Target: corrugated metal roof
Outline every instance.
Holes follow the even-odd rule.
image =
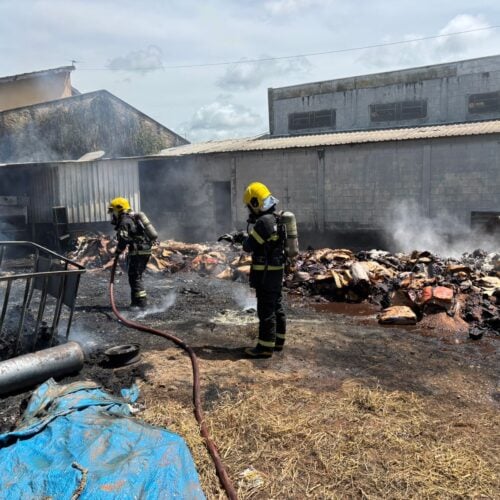
[[[300,136],[292,136],[272,138],[248,138],[206,142],[197,144],[190,144],[162,150],[158,156],[170,157],[201,154],[249,151],[254,151],[288,149],[343,145],[393,141],[397,141],[480,135],[500,133],[500,120],[413,127],[409,128],[387,129],[341,132]]]

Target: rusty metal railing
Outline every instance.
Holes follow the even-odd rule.
[[[52,346],[57,335],[62,312],[65,305],[69,311],[65,335],[67,340],[70,331],[80,279],[85,270],[83,266],[33,242],[25,241],[0,241],[0,288],[3,292],[3,299],[0,314],[0,341],[8,334],[4,331],[5,322],[14,307],[20,307],[19,318],[13,332],[10,332],[10,336],[14,335],[14,346],[12,355],[18,355],[20,351],[27,352],[35,350],[42,332],[48,346]],[[31,337],[31,345],[23,345],[23,335],[27,312],[33,313],[35,324]],[[19,296],[12,298],[13,290],[18,285],[22,291]]]

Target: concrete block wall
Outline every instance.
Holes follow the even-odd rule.
[[[403,200],[420,204],[422,200],[422,169],[423,145],[415,143],[392,143],[390,148],[385,144],[362,145],[353,147],[344,147],[327,150],[325,161],[325,230],[373,230],[381,227],[394,205]]]
[[[500,212],[500,136],[483,136],[479,138],[473,137],[458,139],[444,139],[433,143],[431,150],[430,196],[430,215],[434,217],[440,212],[444,210],[455,215],[464,225],[470,225],[470,215],[472,211],[487,211]]]
[[[280,206],[296,213],[301,231],[309,233],[330,234],[372,232],[381,234],[389,219],[398,216],[398,210],[404,206],[417,206],[422,214],[431,218],[449,214],[470,228],[471,211],[500,211],[500,135],[377,143],[325,148],[238,154],[236,158],[237,171],[236,190],[238,202],[246,185],[253,180],[260,180],[269,185],[281,202]],[[235,219],[242,225],[246,217],[246,210],[238,203]]]
[[[141,197],[143,209],[153,218],[158,216],[166,226],[164,237],[197,240],[214,240],[218,234],[215,225],[215,202],[212,187],[214,181],[231,181],[231,201],[232,225],[227,230],[245,229],[248,210],[242,204],[243,191],[251,181],[260,181],[268,185],[280,202],[279,208],[292,210],[296,214],[300,232],[309,235],[306,244],[314,244],[324,234],[324,244],[337,244],[336,236],[349,233],[354,241],[361,233],[381,235],[388,219],[398,216],[397,207],[410,204],[417,206],[422,214],[433,218],[448,212],[469,227],[471,211],[500,212],[500,135],[478,136],[364,144],[332,147],[200,155],[177,159],[162,160],[161,169],[157,161],[146,190],[141,176]],[[154,213],[157,207],[147,200],[161,200],[180,192],[179,207]]]
[[[313,129],[309,131],[289,131],[288,126],[288,116],[292,113],[330,109],[336,109],[336,131],[346,130],[369,129],[481,120],[500,117],[500,112],[480,114],[468,112],[468,98],[470,94],[500,91],[500,55],[474,60],[357,77],[269,90],[270,135],[282,135],[326,132],[334,129]],[[415,100],[427,100],[427,116],[419,119],[380,122],[370,122],[370,105]]]

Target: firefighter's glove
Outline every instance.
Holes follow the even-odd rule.
[[[226,241],[232,243],[234,242],[232,234],[227,233],[225,234],[220,236],[217,240],[218,242],[222,241]]]
[[[242,244],[243,242],[246,238],[246,234],[244,231],[240,231],[233,234],[233,243]]]

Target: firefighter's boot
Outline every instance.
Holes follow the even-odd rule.
[[[255,359],[263,359],[272,357],[273,353],[274,346],[270,345],[268,346],[264,346],[259,343],[253,348],[246,348],[245,353],[247,357]]]
[[[285,334],[276,333],[276,342],[274,347],[274,351],[276,352],[280,352],[283,350],[285,342]]]

